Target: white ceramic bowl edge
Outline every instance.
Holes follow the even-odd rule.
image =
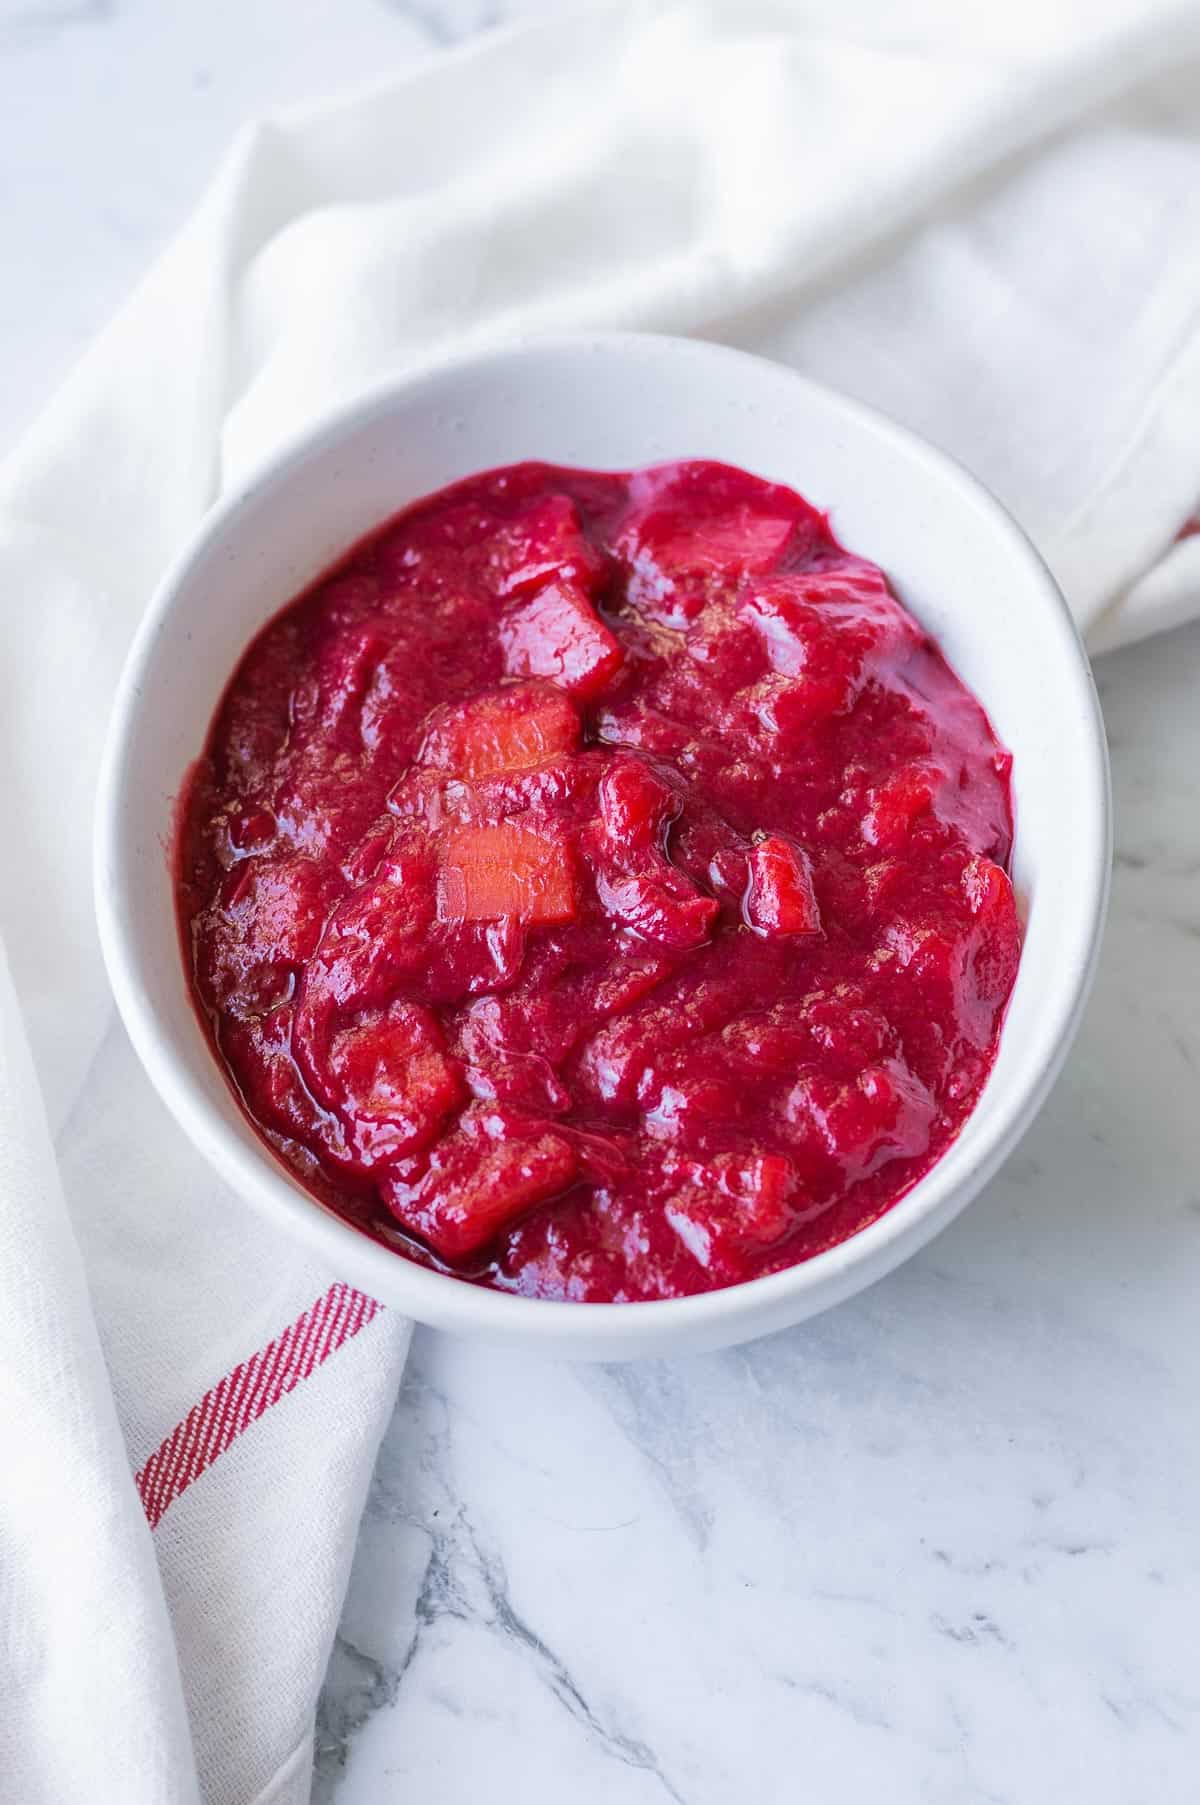
[[[1109,800],[1104,736],[1087,660],[1065,603],[1034,549],[996,501],[959,466],[899,427],[775,364],[702,341],[615,333],[519,345],[387,384],[306,434],[209,515],[159,586],[135,639],[117,696],[99,787],[96,822],[96,905],[104,954],[120,1010],[143,1065],[186,1132],[233,1188],[288,1232],[306,1237],[340,1275],[419,1320],[585,1359],[716,1347],[776,1330],[840,1301],[889,1271],[935,1235],[987,1181],[1040,1107],[1077,1028],[1097,955],[1109,877]],[[850,1240],[799,1267],[723,1291],[659,1303],[589,1306],[515,1298],[424,1270],[361,1235],[310,1197],[267,1152],[235,1103],[192,1010],[177,937],[168,847],[175,799],[227,678],[254,631],[341,551],[407,502],[475,471],[527,458],[592,468],[626,468],[678,457],[715,457],[791,485],[828,511],[841,541],[880,564],[984,704],[1013,757],[1017,831],[1013,877],[1027,910],[1025,948],[995,1068],[971,1120],[938,1165],[886,1215]]]

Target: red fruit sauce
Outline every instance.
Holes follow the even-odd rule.
[[[690,462],[619,476],[525,464],[464,481],[395,517],[271,621],[242,657],[181,808],[177,897],[196,998],[228,1077],[259,1132],[311,1190],[350,1221],[412,1259],[506,1291],[588,1301],[666,1298],[724,1286],[803,1261],[877,1218],[932,1166],[962,1126],[989,1071],[1020,951],[1010,880],[1010,763],[982,710],[873,565],[841,548],[823,517],[792,491],[716,463]]]

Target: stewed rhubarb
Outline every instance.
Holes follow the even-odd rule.
[[[409,1258],[506,1291],[589,1302],[676,1297],[748,1279],[812,1257],[876,1219],[930,1168],[964,1124],[991,1067],[1021,945],[1010,879],[1010,761],[977,703],[874,565],[840,546],[824,516],[790,490],[713,462],[687,462],[616,476],[525,464],[467,480],[405,510],[279,613],[249,646],[228,687],[179,811],[178,900],[190,981],[215,1051],[250,1118],[278,1155],[324,1203]]]

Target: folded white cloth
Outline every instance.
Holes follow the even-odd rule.
[[[1060,576],[1081,621],[1106,645],[1200,610],[1200,537],[1177,538],[1200,493],[1200,152],[1194,72],[1200,12],[1175,0],[1017,0],[985,9],[939,0],[605,6],[483,42],[347,102],[264,121],[245,131],[193,220],[0,474],[0,915],[13,983],[0,986],[0,1775],[20,1804],[297,1801],[307,1797],[312,1716],[372,1461],[403,1361],[408,1330],[261,1226],[199,1165],[154,1101],[113,1019],[90,921],[90,789],[116,671],[156,576],[214,496],[315,413],[395,369],[506,334],[609,325],[695,331],[768,350],[876,403],[963,456],[1017,511]]]

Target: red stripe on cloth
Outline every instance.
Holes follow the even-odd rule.
[[[166,1510],[245,1430],[371,1321],[380,1307],[374,1299],[338,1281],[271,1342],[233,1369],[201,1398],[149,1458],[134,1479],[151,1529],[156,1528]]]

